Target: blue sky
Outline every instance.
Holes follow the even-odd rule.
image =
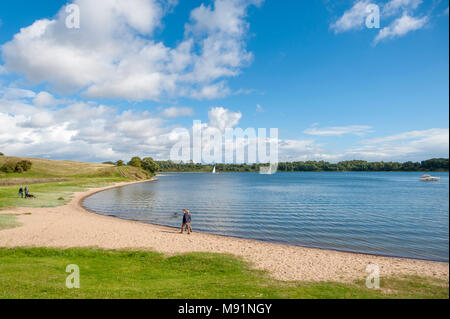
[[[190,128],[194,119],[229,127],[279,128],[281,160],[328,160],[333,162],[348,159],[416,161],[438,156],[448,157],[449,97],[449,28],[448,1],[393,0],[377,1],[300,1],[246,0],[180,1],[132,0],[133,9],[110,5],[100,0],[89,6],[85,0],[74,1],[80,6],[80,29],[67,30],[64,26],[66,1],[46,1],[42,3],[19,0],[0,4],[0,124],[0,149],[4,154],[95,161],[130,157],[134,154],[165,158],[176,139],[171,132],[176,127]],[[367,29],[365,7],[376,3],[380,9],[380,28]],[[189,50],[181,50],[190,42]]]

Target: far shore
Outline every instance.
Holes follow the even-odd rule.
[[[0,247],[46,247],[59,248],[92,247],[110,249],[155,250],[169,255],[192,252],[206,252],[230,254],[241,257],[252,264],[255,268],[268,271],[274,278],[285,280],[352,282],[365,279],[368,275],[365,268],[370,264],[378,265],[381,277],[413,275],[449,280],[449,264],[429,261],[381,256],[321,249],[285,245],[195,232],[190,235],[185,234],[181,235],[179,229],[149,224],[96,214],[82,207],[82,201],[93,194],[104,190],[148,181],[118,183],[111,186],[100,188],[94,188],[84,192],[75,193],[71,201],[64,206],[48,208],[16,208],[0,211],[0,214],[15,214],[23,225],[19,227],[0,231]]]

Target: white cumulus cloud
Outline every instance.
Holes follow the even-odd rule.
[[[229,110],[222,107],[215,107],[210,110],[208,114],[210,126],[217,128],[223,132],[226,128],[232,128],[238,124],[242,117],[242,113],[238,112],[234,112]]]
[[[385,15],[390,16],[400,12],[400,11],[405,10],[413,10],[417,8],[423,1],[421,0],[390,0],[383,8],[382,14]]]
[[[365,22],[365,20],[368,14],[366,10],[368,5],[370,4],[370,0],[361,0],[363,1],[358,1],[354,4],[352,8],[344,12],[344,13],[336,22],[331,25],[331,29],[333,29],[335,33],[339,33],[362,28]]]
[[[353,6],[343,13],[344,14],[329,26],[336,34],[358,29],[363,29],[365,24],[366,19],[369,14],[367,10],[369,5],[377,4],[381,9],[380,17],[383,23],[388,25],[382,28],[378,33],[373,42],[375,44],[383,40],[392,39],[403,36],[412,31],[423,28],[429,20],[429,16],[424,16],[420,18],[413,17],[413,12],[424,2],[421,0],[391,0],[384,3],[377,3],[370,0],[360,0],[355,2]]]
[[[4,154],[42,158],[63,159],[100,162],[107,160],[128,159],[134,156],[151,156],[157,159],[169,159],[172,147],[184,138],[179,129],[192,132],[192,127],[168,123],[167,117],[191,113],[189,108],[169,108],[156,115],[147,111],[120,110],[113,107],[92,102],[66,102],[58,107],[37,105],[32,101],[36,95],[31,91],[14,88],[1,88],[0,93],[0,149]],[[362,136],[372,131],[372,127],[360,125],[327,127],[320,128],[317,124],[304,131],[312,136],[307,139],[283,139],[280,135],[279,146],[279,161],[302,160],[321,160],[336,161],[350,159],[383,160],[421,160],[433,157],[448,157],[449,137],[449,130],[441,128],[411,131],[363,140],[340,150],[333,150],[329,145],[317,143],[314,138],[322,136],[341,136],[347,134]],[[212,145],[206,134],[218,130],[224,134],[225,128],[237,128],[242,118],[242,113],[222,107],[211,107],[208,113],[208,123],[202,123],[202,129],[205,134],[202,139],[205,146]],[[238,139],[235,147],[248,147],[248,140]],[[258,135],[257,139],[268,139]]]
[[[427,15],[421,18],[417,18],[410,16],[406,13],[404,13],[403,16],[397,19],[390,25],[380,30],[380,31],[374,40],[374,45],[381,41],[394,38],[403,36],[412,31],[418,30],[424,27],[428,20]]]
[[[117,0],[74,0],[73,3],[79,6],[81,14],[80,29],[68,29],[65,24],[67,16],[64,5],[54,18],[37,20],[32,25],[22,28],[11,41],[2,46],[4,67],[7,71],[22,74],[33,83],[49,83],[52,89],[62,92],[82,92],[86,97],[105,98],[117,98],[131,100],[152,100],[157,101],[165,97],[173,97],[182,96],[208,99],[226,95],[230,92],[225,80],[239,74],[242,68],[248,65],[252,59],[252,54],[246,51],[246,42],[249,26],[246,20],[248,6],[258,5],[261,1],[243,0],[216,0],[209,6],[201,5],[192,11],[189,19],[185,25],[185,33],[176,46],[170,47],[153,38],[154,31],[161,26],[164,15],[169,14],[176,1],[138,0],[121,1]]]

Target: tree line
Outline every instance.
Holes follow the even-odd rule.
[[[160,169],[157,163],[150,157],[146,157],[142,159],[141,158],[136,156],[131,159],[126,165],[135,167],[140,168],[152,174],[154,174],[160,170]],[[109,162],[103,162],[103,164],[107,164],[119,166],[125,166],[125,162],[123,160],[119,160],[115,162],[107,161]]]
[[[449,159],[441,158],[435,158],[419,162],[414,162],[410,161],[406,162],[371,162],[360,160],[342,161],[338,163],[331,163],[323,161],[309,161],[283,162],[278,164],[278,172],[288,172],[325,171],[332,172],[355,171],[449,171]],[[189,162],[187,163],[178,163],[170,161],[155,161],[158,167],[160,172],[205,172],[212,171],[214,165]],[[269,164],[247,164],[216,164],[217,171],[228,172],[259,172],[259,168]]]

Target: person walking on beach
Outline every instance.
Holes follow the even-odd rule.
[[[185,209],[183,209],[182,225],[181,230],[181,232],[182,234],[186,225],[186,221],[187,213]]]
[[[19,189],[19,193],[18,198],[23,198],[23,189],[22,185]]]
[[[27,186],[25,186],[24,191],[25,194],[25,198],[27,198],[29,193],[29,190]]]
[[[190,221],[190,217],[186,209],[183,209],[183,220],[181,229],[181,233],[183,233],[185,226],[188,233],[189,235],[190,233],[190,227],[189,225]]]
[[[188,219],[186,225],[187,230],[188,228],[188,233],[189,235],[192,231],[191,225],[191,221],[192,219],[191,214],[189,210],[186,210],[186,211],[188,215]]]

